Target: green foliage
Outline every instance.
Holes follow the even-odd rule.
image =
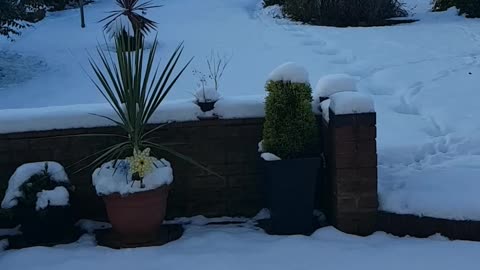
[[[433,9],[435,11],[444,11],[450,8],[456,6],[459,10],[459,14],[471,18],[479,18],[480,16],[480,0],[436,0]]]
[[[266,7],[276,5],[282,5],[284,4],[286,0],[264,0],[263,4],[265,8]]]
[[[268,93],[265,106],[265,120],[263,132],[263,146],[266,152],[272,153],[284,159],[301,157],[309,154],[314,146],[316,145],[317,133],[316,119],[311,107],[312,95],[312,90],[309,84],[276,81],[269,81],[265,87]]]
[[[14,36],[20,34],[20,30],[26,27],[28,25],[21,22],[22,17],[24,13],[20,5],[18,5],[16,0],[0,0],[0,36],[5,36],[10,39]]]
[[[394,17],[403,17],[408,14],[403,8],[403,4],[396,0],[284,0],[283,10],[286,15],[293,19],[306,23],[322,25],[345,27],[350,26],[366,26],[387,25],[386,19]]]
[[[73,187],[69,183],[63,182],[58,182],[53,180],[51,175],[48,170],[48,166],[45,162],[45,168],[43,171],[36,174],[32,176],[24,183],[20,186],[19,190],[23,196],[18,198],[18,203],[17,207],[26,208],[30,208],[35,209],[36,205],[37,197],[37,193],[46,190],[52,190],[56,187],[61,186],[65,187],[69,192],[73,190]]]
[[[146,35],[151,31],[156,29],[156,22],[145,17],[141,14],[145,14],[149,10],[153,8],[161,7],[161,5],[154,5],[152,1],[147,1],[140,4],[140,0],[114,0],[119,8],[120,9],[116,10],[110,11],[108,16],[101,20],[100,22],[107,22],[104,26],[104,30],[108,30],[115,22],[119,17],[124,16],[128,18],[133,27],[136,34]]]

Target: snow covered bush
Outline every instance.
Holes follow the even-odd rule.
[[[9,181],[8,187],[1,205],[3,209],[11,209],[14,221],[21,225],[21,231],[28,239],[36,239],[51,240],[63,237],[64,232],[73,229],[73,216],[70,205],[70,198],[74,188],[70,183],[68,178],[62,166],[55,162],[39,162],[21,165],[14,173]]]
[[[435,3],[433,9],[435,11],[444,11],[452,7],[455,7],[459,10],[459,14],[471,18],[479,18],[480,16],[480,1],[478,0],[435,0]]]
[[[5,209],[16,207],[36,209],[38,201],[43,191],[51,191],[58,187],[61,187],[69,192],[73,191],[73,187],[69,182],[69,180],[62,166],[55,162],[39,162],[24,164],[18,168],[9,180],[8,187],[1,205]],[[68,205],[68,194],[64,194],[62,189],[62,194],[67,196],[66,201],[62,206]],[[55,200],[52,205],[58,206]],[[40,207],[43,209],[47,207]]]
[[[403,17],[408,14],[403,8],[403,4],[396,0],[306,0],[284,0],[283,9],[285,14],[291,18],[299,21],[312,24],[334,26],[344,27],[351,26],[371,26],[384,25],[388,24],[385,20],[394,17]]]
[[[292,63],[288,63],[279,67],[270,74],[270,78],[266,85],[266,90],[268,94],[265,105],[265,120],[263,132],[263,149],[265,152],[272,153],[283,159],[301,157],[307,154],[315,144],[317,136],[316,118],[312,110],[312,90],[308,81],[308,73],[302,68]]]

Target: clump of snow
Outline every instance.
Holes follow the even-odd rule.
[[[331,101],[329,106],[336,115],[350,114],[361,113],[366,113],[375,112],[374,103],[372,97],[366,94],[357,92],[340,92],[330,96]]]
[[[173,180],[173,172],[170,164],[167,160],[163,159],[160,160],[154,159],[154,167],[151,173],[147,174],[143,179],[144,188],[142,188],[139,181],[132,181],[132,175],[129,171],[129,163],[125,160],[118,160],[114,167],[114,161],[104,163],[101,167],[96,169],[92,175],[92,181],[98,195],[107,195],[115,193],[119,193],[123,195],[155,189],[162,186],[171,184]]]
[[[0,237],[3,236],[13,236],[21,234],[20,227],[20,225],[18,225],[18,226],[14,228],[4,229],[0,228]]]
[[[271,216],[270,210],[268,208],[264,208],[260,210],[252,219],[258,221],[258,220],[269,219]]]
[[[22,197],[23,195],[19,188],[34,175],[41,173],[45,170],[45,164],[49,165],[47,171],[50,175],[52,180],[61,183],[68,183],[69,181],[68,177],[62,165],[56,162],[49,161],[47,162],[40,162],[24,164],[17,168],[13,175],[11,177],[8,183],[8,187],[1,205],[2,208],[12,208],[18,204],[17,198]]]
[[[47,208],[49,206],[65,206],[69,204],[69,194],[66,188],[62,186],[58,186],[51,190],[44,190],[40,192],[37,193],[37,197],[36,208],[37,211],[40,210]]]
[[[331,101],[332,100],[328,99],[323,101],[320,103],[320,106],[323,118],[328,122],[329,122],[329,110]]]
[[[80,219],[76,224],[76,226],[85,231],[89,233],[93,233],[94,231],[99,230],[111,228],[111,224],[110,223],[97,221],[85,219]]]
[[[293,62],[288,62],[279,66],[272,71],[269,75],[267,81],[280,81],[296,83],[302,83],[309,84],[309,74],[305,68]]]
[[[262,158],[266,161],[277,161],[281,160],[281,158],[277,156],[276,155],[271,153],[266,152],[261,154],[261,158]]]
[[[327,98],[336,93],[350,91],[357,91],[357,80],[353,77],[349,75],[345,74],[330,74],[332,75],[327,75],[323,77],[318,81],[316,86],[314,92],[313,91],[314,100],[319,100],[320,97],[324,97]]]
[[[258,151],[259,153],[263,153],[264,151],[263,144],[263,140],[259,142],[258,145]]]
[[[9,244],[9,243],[8,239],[4,239],[0,240],[0,251],[6,250],[8,248]]]
[[[197,90],[194,94],[195,98],[196,98],[196,102],[214,102],[219,100],[220,99],[220,95],[218,91],[214,88],[208,87],[206,88],[202,87],[198,89]]]
[[[124,31],[130,36],[134,36],[135,31],[134,30],[131,22],[127,16],[121,15],[116,18],[109,26],[106,30],[107,30],[107,32],[112,38],[121,35]]]

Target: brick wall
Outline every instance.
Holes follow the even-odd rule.
[[[378,204],[377,191],[377,163],[376,140],[376,114],[372,113],[341,115],[336,115],[331,109],[329,113],[330,122],[323,121],[322,129],[325,136],[323,141],[326,160],[325,181],[323,185],[323,200],[329,221],[340,230],[349,233],[363,235],[368,235],[375,231]]]
[[[226,177],[223,179],[213,176],[190,164],[166,154],[162,155],[172,162],[175,178],[169,201],[167,217],[202,215],[211,216],[252,216],[262,207],[259,184],[262,178],[262,170],[256,146],[261,139],[263,119],[240,119],[238,120],[211,120],[177,123],[173,123],[155,132],[154,136],[160,138],[159,142],[180,144],[172,147],[176,150],[193,158]],[[104,219],[105,215],[103,203],[96,195],[91,183],[91,175],[93,167],[76,174],[71,173],[87,163],[72,165],[80,160],[114,143],[116,139],[109,137],[96,137],[74,136],[80,134],[92,134],[119,133],[118,129],[114,127],[102,128],[76,129],[20,133],[0,135],[0,182],[4,186],[17,167],[24,163],[50,160],[59,162],[66,167],[70,177],[77,189],[76,196],[73,200],[80,217]]]

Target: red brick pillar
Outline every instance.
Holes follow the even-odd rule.
[[[376,113],[369,113],[337,115],[330,108],[329,113],[329,121],[325,120],[323,129],[325,137],[324,144],[327,163],[327,176],[326,187],[329,193],[326,200],[331,223],[338,229],[347,233],[362,235],[369,235],[375,231],[378,205],[377,190],[377,163],[376,140]]]

